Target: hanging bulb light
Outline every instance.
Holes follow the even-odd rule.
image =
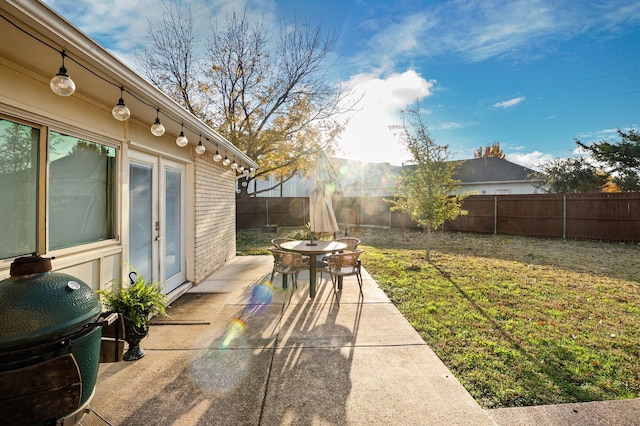
[[[238,166],[238,165],[235,160],[235,157],[233,161],[231,164],[231,168],[234,170],[236,170]]]
[[[188,143],[188,139],[185,136],[183,130],[183,124],[181,124],[181,130],[180,134],[176,139],[176,144],[181,147],[185,147]]]
[[[112,114],[114,118],[120,121],[126,121],[130,116],[130,111],[124,103],[123,96],[123,87],[120,87],[121,94],[117,104],[112,108]]]
[[[250,174],[250,170],[247,168],[246,167],[243,171],[244,175],[248,175]]]
[[[242,171],[243,173],[244,167],[240,165],[239,165],[238,164],[237,171],[241,173]]]
[[[225,155],[225,157],[223,161],[222,160],[222,164],[225,166],[228,166],[231,162],[232,161],[228,159],[227,155]]]
[[[206,150],[205,146],[202,143],[201,136],[200,134],[200,139],[198,144],[195,149],[196,153],[202,155]]]
[[[58,74],[50,80],[50,87],[52,91],[56,94],[60,96],[68,96],[72,95],[75,91],[75,84],[72,80],[67,73],[67,70],[64,65],[64,59],[66,55],[64,49],[61,53],[62,57],[62,65],[59,70]]]
[[[154,123],[151,127],[151,133],[155,136],[161,136],[165,133],[165,129],[163,125],[160,123],[159,116],[159,109],[157,109],[157,115],[156,119]]]
[[[219,154],[218,150],[218,146],[216,143],[216,152],[213,156],[213,160],[216,162],[220,162],[222,160],[222,156]]]

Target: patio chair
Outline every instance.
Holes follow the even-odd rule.
[[[278,249],[282,249],[281,248],[280,244],[290,241],[294,241],[293,239],[289,238],[275,238],[271,240],[272,245],[276,248]]]
[[[296,240],[289,238],[275,238],[271,240],[272,245],[277,249],[281,250],[282,249],[281,244],[287,242]],[[303,255],[303,264],[309,265],[310,258],[307,256]]]
[[[346,248],[342,251],[353,251],[357,250],[358,245],[362,242],[360,239],[353,237],[345,237],[337,239],[333,241],[346,244]],[[326,269],[327,263],[327,258],[331,255],[326,255],[318,262],[317,267],[320,273],[320,277],[322,280],[323,273]]]
[[[283,275],[283,280],[285,279],[285,275],[291,275],[293,279],[293,284],[294,288],[297,288],[297,280],[299,272],[309,269],[308,258],[306,263],[302,254],[277,249],[275,248],[269,248],[274,258],[274,263],[271,275],[271,281],[272,283],[276,272],[277,272]]]
[[[357,238],[353,237],[343,237],[345,238],[341,238],[334,240],[337,242],[345,243],[347,246],[345,250],[353,251],[357,250],[358,245],[361,243],[361,240]]]
[[[363,295],[362,290],[362,286],[361,265],[359,257],[363,252],[363,250],[354,250],[354,251],[332,254],[327,257],[327,265],[322,269],[327,271],[331,276],[333,286],[335,292],[336,282],[337,282],[339,291],[342,289],[342,277],[355,275],[357,279],[360,289],[360,294]]]

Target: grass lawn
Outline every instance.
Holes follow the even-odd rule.
[[[640,246],[636,244],[551,240],[494,235],[482,235],[440,232],[434,234],[430,263],[425,260],[425,234],[420,231],[349,229],[349,235],[362,238],[363,265],[426,342],[483,407],[491,408],[633,398],[640,397]],[[269,241],[277,235],[254,231],[240,231],[238,235],[238,250],[245,254],[268,253]],[[281,229],[277,236],[297,236],[299,230]]]

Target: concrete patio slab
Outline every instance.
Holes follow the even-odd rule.
[[[83,426],[105,425],[105,420],[114,425],[366,425],[568,425],[632,425],[637,423],[640,400],[492,410],[482,409],[391,303],[365,271],[362,296],[354,277],[345,278],[343,291],[335,291],[328,279],[319,284],[317,296],[312,300],[308,294],[308,275],[300,274],[298,288],[282,289],[282,279],[276,275],[271,303],[255,313],[249,304],[252,287],[269,279],[272,266],[271,256],[236,257],[206,280],[172,303],[168,317],[155,317],[149,336],[141,342],[147,356],[137,361],[101,364],[91,410],[82,421]],[[236,318],[243,319],[245,326],[241,333],[229,334]]]

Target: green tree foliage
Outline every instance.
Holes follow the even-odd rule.
[[[558,158],[542,164],[538,167],[542,169],[533,175],[535,187],[545,193],[569,193],[600,192],[607,181],[607,176],[590,163],[583,157],[575,158]]]
[[[321,26],[314,27],[305,22],[296,21],[284,24],[278,34],[261,21],[251,22],[246,13],[230,12],[221,26],[212,26],[202,58],[195,58],[198,35],[194,30],[190,9],[179,4],[164,3],[165,12],[161,25],[149,25],[148,31],[152,45],[144,51],[140,58],[146,73],[152,82],[170,96],[215,129],[259,164],[259,170],[248,179],[282,176],[284,182],[300,171],[311,170],[322,151],[331,155],[335,151],[336,137],[344,130],[343,114],[354,107],[354,103],[346,101],[351,89],[330,83],[328,74],[331,68],[327,61],[335,43],[335,35],[325,35]],[[269,38],[270,34],[278,35],[276,41]]]
[[[505,159],[506,157],[500,145],[500,142],[496,141],[490,145],[488,144],[483,147],[478,148],[474,153],[474,158],[479,158],[494,157],[502,159]]]
[[[466,215],[467,211],[461,209],[461,204],[466,194],[453,194],[460,188],[459,181],[454,178],[460,163],[449,161],[448,146],[437,145],[430,137],[427,127],[419,113],[419,106],[416,102],[416,107],[403,113],[404,124],[395,128],[400,141],[405,145],[412,158],[410,164],[403,168],[399,181],[395,198],[387,201],[392,203],[391,211],[402,211],[408,213],[412,220],[427,231],[426,259],[430,261],[431,231],[440,227],[446,220],[452,220],[461,215]]]
[[[606,141],[596,142],[587,145],[576,139],[575,143],[591,154],[597,160],[609,167],[608,171],[611,175],[614,183],[624,191],[636,191],[640,190],[640,134],[637,130],[632,129],[627,132],[618,129],[618,134],[621,139],[618,143],[610,143]]]

